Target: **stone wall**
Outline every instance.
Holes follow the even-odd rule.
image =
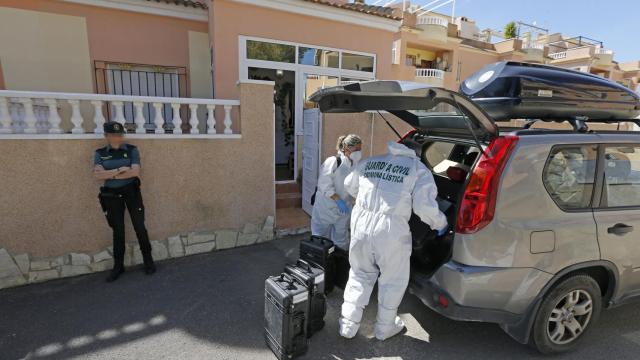
[[[33,258],[27,253],[11,254],[4,248],[0,248],[0,289],[10,287],[97,272],[110,270],[114,263],[111,245],[92,253],[72,252],[60,256],[43,258]],[[270,241],[274,239],[274,216],[268,216],[263,223],[247,223],[239,230],[216,230],[192,232],[174,235],[163,240],[151,241],[153,260],[158,261],[244,246]],[[132,266],[142,264],[142,255],[136,242],[127,242],[125,253],[125,266]]]
[[[240,119],[241,137],[230,139],[185,139],[175,136],[130,139],[140,150],[142,158],[141,178],[147,228],[158,258],[179,256],[180,251],[190,254],[200,251],[233,247],[272,238],[272,224],[275,217],[273,83],[241,83],[240,88]],[[104,140],[87,138],[70,138],[16,139],[0,137],[0,168],[3,174],[3,190],[0,211],[0,288],[15,285],[103,270],[110,267],[111,230],[108,226],[97,199],[100,182],[93,179],[91,172],[93,151],[104,144]],[[135,242],[135,234],[126,215],[126,240]],[[131,264],[140,257],[132,251]],[[183,234],[179,237],[182,250],[178,250],[177,234]]]

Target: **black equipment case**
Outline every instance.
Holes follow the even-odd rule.
[[[565,120],[578,117],[586,120],[606,122],[610,121],[635,119],[640,113],[640,102],[639,95],[617,83],[592,74],[546,65],[511,62],[499,62],[486,66],[462,82],[459,92],[469,97],[482,108],[496,121],[514,119]]]
[[[300,244],[300,259],[320,266],[325,272],[325,293],[327,294],[331,292],[335,285],[335,264],[333,255],[336,248],[332,241],[323,237],[312,235],[310,238],[302,240]]]
[[[325,325],[324,318],[326,311],[326,297],[324,293],[324,288],[325,274],[323,269],[316,265],[303,260],[299,260],[294,264],[289,264],[285,266],[285,272],[303,283],[307,287],[309,296],[309,315],[307,323],[307,337],[311,337],[316,332],[322,329]]]
[[[265,282],[265,305],[264,309],[265,323],[265,341],[279,360],[290,359],[305,353],[308,347],[307,328],[309,301],[309,292],[305,285],[294,277],[284,273],[280,275],[269,277]]]

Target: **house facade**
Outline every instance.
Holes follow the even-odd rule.
[[[617,64],[602,47],[566,49],[566,58],[556,54],[564,51],[557,37],[541,38],[521,37],[494,43],[488,41],[473,20],[430,12],[422,15],[409,5],[394,4],[386,7],[342,0],[4,0],[0,2],[0,149],[5,188],[0,207],[0,288],[102,270],[110,267],[110,233],[96,200],[98,184],[90,176],[92,152],[102,144],[101,126],[107,119],[124,123],[132,142],[140,147],[143,159],[143,181],[149,229],[159,259],[253,244],[272,239],[279,226],[283,232],[290,214],[282,215],[282,209],[291,209],[308,222],[300,207],[308,210],[320,161],[335,152],[335,139],[346,132],[362,135],[366,155],[379,154],[396,134],[375,114],[320,114],[308,97],[319,88],[375,79],[398,79],[457,89],[461,81],[485,65],[502,59],[555,64],[587,71],[636,87],[640,70],[638,63]],[[142,259],[130,244],[128,263],[133,265]],[[406,124],[395,118],[388,119],[400,133],[409,129]],[[575,61],[573,52],[590,56]],[[128,229],[128,239],[134,240],[133,231]]]

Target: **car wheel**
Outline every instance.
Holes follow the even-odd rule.
[[[546,354],[565,352],[574,348],[598,319],[601,311],[602,303],[601,291],[597,282],[591,277],[587,275],[575,275],[562,281],[550,292],[546,295],[542,302],[532,329],[533,344],[541,353]]]

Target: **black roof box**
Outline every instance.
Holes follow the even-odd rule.
[[[640,115],[640,100],[638,94],[623,86],[609,80],[590,74],[551,66],[513,62],[498,62],[487,66],[463,81],[460,87],[460,92],[469,97],[486,111],[495,120],[522,119],[557,120],[582,119],[602,122],[634,119]]]

